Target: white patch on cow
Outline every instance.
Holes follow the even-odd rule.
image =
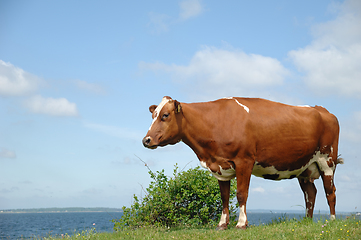
[[[310,106],[308,105],[299,105],[296,107],[305,107],[310,108]]]
[[[297,177],[307,169],[310,171],[309,175],[305,178],[311,182],[320,177],[320,173],[319,169],[324,172],[326,176],[332,176],[336,165],[332,162],[332,158],[327,154],[323,154],[319,151],[317,151],[306,165],[302,166],[301,168],[290,171],[289,170],[283,171],[279,171],[273,166],[263,167],[256,161],[252,171],[252,174],[259,177],[264,177],[264,175],[274,175],[279,174],[278,178],[274,180],[288,179],[292,176]],[[332,165],[331,167],[327,164],[331,161]],[[331,154],[333,150],[331,147]]]
[[[170,101],[170,99],[164,97],[161,102],[154,111],[154,117],[151,125],[149,129],[150,130],[157,119],[159,115],[159,114],[164,106],[164,105]]]
[[[204,168],[208,169],[209,171],[211,170],[207,167],[206,162],[202,161],[200,161],[200,165]]]
[[[335,220],[336,218],[336,216],[332,214],[330,216],[330,220]]]
[[[314,155],[311,161],[316,161],[318,165],[318,166],[323,173],[324,171],[325,176],[333,176],[334,166],[330,167],[328,165],[328,161],[332,160],[332,158],[327,154],[323,154],[319,151],[317,151]],[[333,150],[332,148],[331,151]]]
[[[245,211],[245,206],[243,205],[239,207],[241,208],[240,209],[238,222],[236,226],[240,228],[245,226],[246,225],[247,217]]]
[[[231,166],[232,167],[228,169],[224,169],[220,166],[219,165],[220,171],[221,174],[217,173],[219,172],[214,172],[207,166],[206,162],[202,161],[200,161],[201,166],[204,168],[208,169],[208,171],[212,173],[212,174],[217,180],[224,181],[228,181],[234,178],[236,175],[235,169]]]
[[[298,177],[302,173],[307,169],[311,171],[309,175],[305,178],[311,182],[320,177],[320,173],[319,169],[325,173],[325,175],[329,176],[333,175],[333,171],[335,167],[334,165],[331,167],[328,166],[327,161],[333,160],[329,156],[328,158],[328,154],[321,154],[320,151],[317,151],[306,165],[302,166],[301,168],[290,171],[289,170],[283,171],[279,171],[273,166],[263,167],[256,161],[252,171],[252,174],[258,177],[262,177],[265,175],[273,175],[277,174],[280,176],[275,180],[288,179],[292,176]],[[332,152],[332,147],[331,150]]]
[[[279,175],[277,179],[274,180],[288,179],[292,176],[297,177],[304,171],[308,168],[311,167],[309,166],[313,163],[312,161],[308,162],[305,166],[301,167],[301,168],[290,171],[288,170],[284,171],[280,171],[275,168],[274,166],[264,167],[263,167],[257,163],[259,162],[256,161],[252,171],[252,174],[258,177],[262,177],[262,179],[264,175],[273,175],[277,174]],[[315,166],[317,168],[314,168],[318,171],[317,167]],[[318,176],[317,179],[319,176],[318,174]]]
[[[220,221],[218,226],[220,226],[224,224],[227,224],[227,214],[222,211],[222,213]]]
[[[306,206],[306,216],[308,216],[309,207],[308,209],[307,204],[308,203],[310,203],[309,201],[308,194],[309,193],[305,192]],[[310,208],[312,208],[312,203],[311,203]]]
[[[242,104],[236,99],[232,97],[227,97],[223,99],[231,99],[235,100],[237,104],[244,108],[246,112],[247,111],[249,114],[249,108],[246,106]]]
[[[234,99],[236,102],[238,104],[242,107],[249,113],[249,108],[246,106],[242,104],[236,99]]]
[[[317,165],[314,161],[308,168],[308,170],[312,171],[311,172],[309,176],[309,179],[312,183],[314,179],[318,179],[320,177],[320,173],[318,169]]]

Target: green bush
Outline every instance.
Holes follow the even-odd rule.
[[[174,171],[173,177],[166,177],[164,170],[155,172],[149,171],[150,176],[152,180],[149,186],[146,190],[146,196],[141,200],[134,194],[134,201],[130,208],[123,206],[123,216],[118,220],[113,220],[114,224],[114,231],[128,227],[135,228],[145,226],[164,226],[168,227],[173,226],[188,225],[193,226],[217,223],[222,211],[222,205],[218,182],[208,171],[203,170],[198,167],[177,173],[178,168],[176,164]],[[234,199],[236,195],[236,184],[232,182],[230,199]],[[235,216],[236,204],[231,201],[230,208],[231,216]]]

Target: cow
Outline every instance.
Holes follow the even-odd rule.
[[[330,210],[330,219],[335,219],[335,192],[334,175],[337,163],[343,163],[343,159],[338,157],[339,124],[336,117],[321,106],[293,106],[258,98],[247,98],[231,97],[209,102],[191,103],[182,103],[165,96],[159,105],[153,105],[149,107],[153,120],[149,129],[142,142],[145,147],[152,149],[175,144],[182,141],[192,149],[200,161],[201,166],[209,170],[218,181],[220,189],[222,204],[222,213],[217,229],[222,230],[226,229],[229,223],[229,210],[230,180],[236,177],[237,187],[236,195],[239,205],[239,217],[236,227],[245,230],[248,224],[246,212],[246,204],[248,196],[251,174],[266,179],[277,180],[297,178],[304,195],[306,210],[306,216],[312,218],[315,203],[316,191],[314,180],[321,176]]]

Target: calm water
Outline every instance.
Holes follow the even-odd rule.
[[[105,212],[97,213],[91,212],[89,213],[30,213],[12,214],[8,213],[4,214],[0,214],[0,239],[12,239],[38,237],[43,237],[51,235],[59,235],[68,233],[69,235],[73,235],[75,231],[80,232],[84,230],[88,230],[94,227],[97,232],[113,232],[113,226],[112,219],[119,219],[123,213],[115,212]],[[254,225],[266,224],[275,219],[281,218],[285,216],[285,213],[274,213],[268,212],[262,213],[250,211],[247,215],[248,217],[249,224]],[[302,218],[305,214],[297,213],[287,213],[286,215],[290,218]],[[321,218],[326,219],[328,215],[323,215],[315,214],[314,218],[317,220]]]
[[[10,213],[0,214],[0,239],[12,239],[36,237],[44,237],[50,235],[55,235],[66,234],[73,235],[75,231],[80,233],[84,230],[88,230],[94,227],[97,232],[103,232],[105,231],[112,232],[113,224],[110,220],[114,219],[118,219],[122,216],[122,212],[112,212],[108,213],[104,212],[86,212],[84,213],[26,213],[12,214]]]

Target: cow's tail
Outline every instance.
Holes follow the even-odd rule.
[[[340,154],[337,159],[337,164],[344,164],[344,159],[340,157]]]

